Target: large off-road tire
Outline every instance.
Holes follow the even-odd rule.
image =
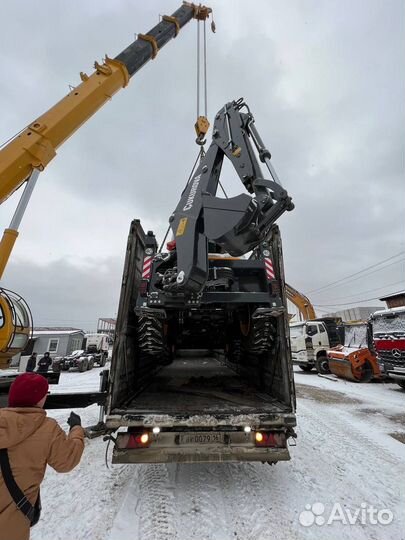
[[[100,360],[100,364],[99,362],[100,367],[104,367],[107,361],[107,357],[103,355],[102,356]]]
[[[87,370],[89,370],[93,369],[94,365],[94,359],[90,359],[89,361],[88,359],[88,365]]]
[[[305,372],[308,372],[312,371],[313,367],[312,365],[303,364],[299,364],[300,369]]]
[[[329,374],[332,372],[331,371],[329,367],[328,359],[326,355],[319,355],[315,362],[315,367],[317,372],[321,374]]]

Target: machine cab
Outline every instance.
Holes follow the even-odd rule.
[[[24,350],[27,345],[32,332],[32,316],[28,306],[24,299],[14,292],[1,288],[0,291],[0,368],[7,368],[13,356]]]

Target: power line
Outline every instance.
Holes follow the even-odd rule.
[[[402,280],[388,284],[383,285],[383,286],[363,291],[361,291],[354,295],[344,296],[338,299],[339,300],[343,300],[347,298],[352,298],[357,296],[361,294],[364,294],[378,290],[384,289],[391,286],[400,284],[404,284],[405,286],[405,282],[402,278]]]
[[[399,256],[405,253],[405,249],[399,252],[399,253],[372,265],[366,267],[359,271],[339,279],[335,281],[313,290],[309,291],[308,294],[320,291],[333,286],[337,284],[347,280],[352,277],[356,276],[370,269],[374,268]],[[384,268],[400,262],[405,259],[401,259],[400,261],[396,261],[390,265],[385,266]],[[375,271],[382,270],[379,269]]]
[[[353,304],[362,303],[373,300],[377,300],[380,298],[378,297],[372,297],[374,298],[369,298],[360,300],[352,301],[354,302],[349,302],[330,304],[323,304],[318,305],[316,304],[312,304],[316,307],[328,307],[341,306],[345,306],[349,304]],[[397,292],[390,293],[384,296],[389,296],[399,294],[403,292],[404,291],[395,291]]]

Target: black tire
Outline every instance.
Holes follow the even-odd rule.
[[[308,372],[312,371],[313,367],[312,365],[303,364],[299,364],[300,369],[305,372]]]
[[[91,358],[88,362],[87,370],[91,370],[94,366],[94,360],[92,359]]]
[[[397,383],[401,388],[405,390],[405,380],[403,381],[396,381]]]
[[[87,360],[83,360],[79,366],[79,372],[85,372],[88,368],[88,364]]]
[[[323,374],[330,374],[331,372],[329,365],[327,356],[323,355],[321,355],[316,359],[315,363],[315,367],[318,373]]]
[[[101,366],[99,367],[104,367],[106,363],[107,359],[107,357],[103,355],[101,359],[99,365]]]

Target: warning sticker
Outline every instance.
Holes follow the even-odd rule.
[[[176,233],[176,236],[180,236],[184,235],[188,219],[189,218],[181,218],[178,225]]]

